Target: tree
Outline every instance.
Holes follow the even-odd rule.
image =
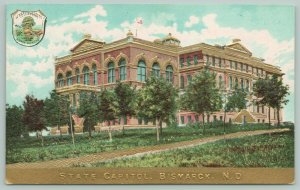
[[[286,96],[290,93],[288,92],[289,88],[287,85],[283,85],[282,79],[279,79],[278,76],[274,75],[270,78],[260,79],[256,81],[253,88],[254,94],[257,98],[257,104],[264,105],[268,106],[269,109],[268,114],[269,122],[269,126],[271,125],[270,118],[270,108],[277,109],[277,113],[278,125],[280,125],[280,122],[279,113],[282,106],[283,105],[287,104],[288,100],[287,101]]]
[[[134,107],[136,99],[136,95],[135,88],[131,88],[133,87],[131,85],[126,83],[122,83],[119,81],[118,80],[116,87],[114,88],[114,92],[116,96],[116,103],[117,115],[119,115],[123,120],[123,125],[125,125],[127,124],[127,120],[126,117],[135,115],[135,107]],[[123,127],[123,135],[124,133],[124,126]]]
[[[243,89],[239,89],[238,87],[235,87],[234,91],[230,94],[229,95],[225,104],[224,109],[224,123],[223,121],[224,129],[224,133],[225,131],[225,125],[226,117],[226,113],[232,111],[241,111],[241,110],[246,108],[247,101],[246,96],[247,98],[247,94]]]
[[[24,111],[24,113],[22,119],[23,123],[27,128],[29,132],[35,132],[38,134],[39,131],[41,134],[40,136],[42,141],[42,146],[44,146],[43,138],[42,133],[42,130],[46,129],[45,125],[44,108],[44,102],[43,100],[39,100],[32,95],[26,95],[25,100],[23,103]]]
[[[180,100],[181,106],[182,109],[186,109],[196,113],[200,115],[202,115],[203,129],[203,133],[205,133],[204,116],[205,112],[207,114],[220,110],[222,106],[222,100],[219,89],[217,88],[216,81],[216,76],[215,74],[210,72],[206,66],[203,70],[196,74],[190,82]]]
[[[14,137],[20,137],[21,135],[25,135],[26,131],[26,128],[22,122],[22,117],[24,113],[24,109],[20,106],[13,105],[11,106],[8,104],[6,104],[6,135],[7,139]]]
[[[271,100],[271,106],[274,108],[276,108],[277,114],[277,125],[280,126],[280,109],[284,108],[283,107],[284,104],[285,106],[288,102],[288,99],[286,99],[286,96],[289,95],[289,89],[288,85],[284,85],[282,81],[283,80],[279,78],[275,75],[273,75],[271,79],[272,91],[270,92],[272,97]]]
[[[160,128],[160,132],[159,132],[157,123],[156,121],[157,129],[157,141],[160,141],[159,133],[162,135],[162,122],[168,122],[171,117],[176,114],[177,108],[176,100],[178,93],[171,83],[162,78],[155,77],[151,77],[146,80],[146,83],[143,88],[139,90],[138,95],[137,107],[139,114],[148,118],[152,118],[158,121]]]
[[[60,130],[60,126],[63,125],[69,124],[70,127],[69,112],[68,114],[69,110],[70,102],[68,97],[64,95],[60,95],[54,90],[50,93],[50,97],[45,99],[44,106],[46,122],[47,125],[52,126],[57,126],[58,128],[58,130]]]
[[[88,128],[89,136],[90,137],[92,136],[91,132],[93,128],[97,123],[99,120],[98,109],[99,99],[96,93],[92,92],[81,92],[80,95],[79,102],[79,106],[77,110],[77,113],[79,117],[84,117],[85,120],[84,121],[85,126]]]
[[[113,91],[106,89],[101,89],[99,96],[100,101],[98,102],[100,103],[98,108],[99,112],[100,117],[101,116],[100,120],[108,122],[110,128],[111,122],[112,121],[114,121],[117,117],[117,113],[118,111],[116,107],[117,107],[117,99],[115,94],[114,91]],[[110,142],[111,141],[112,141],[111,129],[109,129]]]

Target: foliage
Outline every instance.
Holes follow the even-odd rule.
[[[54,90],[50,93],[50,97],[48,98],[49,97],[46,98],[44,104],[45,104],[44,111],[45,109],[45,114],[46,124],[49,126],[60,126],[68,124],[70,122],[69,115],[69,110],[70,102],[68,97],[64,95],[58,95],[56,91]]]
[[[235,90],[229,96],[225,105],[225,108],[226,112],[235,111],[239,111],[246,108],[247,100],[246,101],[247,94],[244,90],[237,88],[235,88]]]
[[[19,137],[22,135],[26,135],[27,130],[26,129],[26,128],[22,122],[22,117],[24,113],[24,109],[20,106],[13,105],[13,106],[6,104],[6,137],[9,138],[15,137]]]
[[[294,135],[293,130],[289,132],[272,134],[271,136],[267,134],[265,135],[254,136],[227,140],[223,140],[190,148],[173,150],[156,154],[152,154],[138,157],[116,160],[104,163],[104,162],[97,163],[90,165],[93,167],[165,167],[239,167],[280,167],[284,168],[289,167],[294,167]]]
[[[83,117],[85,120],[84,119],[84,124],[87,128],[89,133],[89,137],[91,137],[91,132],[93,128],[97,123],[99,120],[98,110],[99,106],[99,99],[97,95],[95,93],[91,92],[82,92],[80,93],[79,102],[79,106],[76,112],[79,117]]]
[[[283,84],[282,79],[275,75],[274,75],[270,78],[260,79],[256,81],[253,88],[254,94],[258,99],[257,100],[257,104],[264,105],[277,109],[277,113],[279,117],[279,111],[282,107],[282,106],[288,104],[288,99],[287,101],[286,97],[289,93],[289,88],[288,86]],[[269,126],[270,124],[270,108],[269,110]],[[278,125],[280,125],[280,118],[278,117]]]
[[[43,100],[39,100],[32,95],[26,95],[25,100],[23,103],[24,110],[24,114],[23,115],[22,120],[24,124],[27,127],[28,131],[33,132],[41,131],[44,129],[46,129],[45,125],[44,114],[44,102]]]
[[[203,117],[203,126],[204,124],[204,113],[209,114],[212,112],[220,110],[222,106],[222,101],[221,96],[219,90],[216,85],[216,75],[208,70],[208,68],[204,68],[200,73],[197,73],[187,87],[184,94],[180,97],[180,101],[181,107],[182,109],[186,109],[190,111],[195,112]],[[205,130],[205,127],[203,127],[203,130]]]
[[[118,81],[115,88],[114,87],[114,92],[116,96],[116,103],[117,115],[122,117],[131,116],[135,115],[135,108],[136,92],[134,87],[133,89],[131,85],[126,83],[122,83],[119,81]],[[124,122],[125,126],[127,124],[127,120],[125,119],[124,118]]]
[[[109,123],[117,118],[117,113],[118,111],[116,107],[117,107],[117,99],[115,94],[114,91],[106,89],[102,89],[99,94],[100,103],[99,106],[99,114],[101,117],[101,121],[105,121],[109,122]]]
[[[190,141],[190,140],[219,135],[223,135],[223,129],[217,126],[209,128],[204,135],[198,128],[180,127],[168,127],[164,129],[164,136],[158,143],[153,135],[154,129],[132,129],[127,131],[124,135],[120,132],[115,132],[114,141],[112,142],[107,141],[107,133],[94,133],[94,138],[88,138],[88,134],[80,134],[76,135],[76,148],[70,143],[72,140],[70,135],[56,136],[48,136],[44,137],[44,142],[45,146],[43,148],[39,146],[39,142],[35,137],[23,138],[11,138],[7,139],[7,163],[28,162],[32,162],[49,160],[67,158],[72,158],[94,153],[101,153],[116,150],[122,150],[131,151],[135,147],[154,146],[160,144],[165,144],[184,141]],[[268,129],[268,125],[258,124],[246,124],[245,126],[237,125],[233,125],[227,128],[227,132],[230,133],[241,131],[247,131]]]
[[[173,85],[162,78],[152,76],[146,80],[146,83],[143,88],[139,90],[138,94],[137,107],[139,114],[148,118],[154,119],[158,121],[160,125],[160,132],[162,135],[162,122],[166,122],[169,123],[172,118],[176,115],[177,107],[176,99],[178,95],[177,90],[173,86]],[[157,139],[159,142],[159,133],[157,130]]]

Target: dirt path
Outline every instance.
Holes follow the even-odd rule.
[[[224,139],[224,135],[218,135],[220,136],[206,137],[208,138],[195,139],[190,141],[186,141],[160,145],[144,147],[140,147],[124,150],[117,150],[113,151],[87,155],[75,158],[71,158],[32,163],[23,163],[9,164],[5,166],[8,168],[54,168],[71,167],[75,165],[93,163],[112,160],[137,156],[141,156],[146,154],[150,154],[177,149],[179,149],[201,145],[207,143],[213,142]],[[240,138],[242,137],[272,133],[278,133],[288,131],[290,130],[286,128],[281,129],[263,130],[250,131],[236,132],[237,133],[226,134],[226,139]]]

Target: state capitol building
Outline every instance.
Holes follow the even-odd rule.
[[[70,54],[62,57],[55,58],[55,85],[56,91],[60,94],[69,94],[73,106],[78,105],[79,95],[81,91],[100,91],[102,87],[107,88],[113,87],[118,80],[122,82],[129,83],[136,86],[143,86],[147,77],[153,74],[164,78],[170,82],[182,92],[196,73],[208,65],[210,70],[216,73],[216,77],[217,85],[223,85],[226,93],[230,92],[237,85],[249,93],[247,109],[240,112],[229,112],[226,118],[226,122],[240,123],[244,122],[253,123],[263,123],[268,121],[268,108],[263,106],[257,106],[254,99],[250,94],[253,89],[253,83],[258,79],[274,74],[281,76],[284,75],[279,68],[271,64],[265,63],[263,59],[254,57],[249,49],[243,46],[239,39],[233,39],[232,43],[224,46],[199,43],[184,47],[180,46],[180,40],[170,34],[164,38],[151,41],[140,39],[136,37],[129,31],[126,37],[120,40],[109,43],[92,39],[90,35],[85,35],[83,39],[74,47],[70,50]],[[195,113],[179,110],[177,114],[178,125],[183,126],[190,122],[202,121],[202,117],[196,115]],[[131,126],[142,125],[152,125],[151,122],[141,119],[126,117],[127,125]],[[218,120],[223,120],[224,114],[222,110],[205,116],[205,122],[210,122]],[[271,109],[271,123],[275,123],[277,119],[276,110]],[[282,120],[282,111],[280,111],[280,120]],[[117,123],[122,121],[116,120]]]

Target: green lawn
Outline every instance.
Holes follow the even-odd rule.
[[[238,139],[223,140],[190,148],[174,150],[157,154],[147,155],[139,157],[129,158],[120,160],[116,160],[104,163],[96,163],[87,166],[92,167],[276,167],[294,167],[294,132],[292,131],[282,133],[278,133],[263,135],[246,137]]]
[[[156,129],[135,129],[125,131],[125,135],[121,132],[117,132],[113,133],[113,142],[108,141],[109,138],[107,133],[92,134],[94,136],[90,139],[87,134],[77,135],[75,137],[76,147],[73,148],[71,136],[49,136],[44,138],[44,147],[41,146],[41,141],[35,137],[14,139],[7,139],[7,146],[6,163],[31,162],[50,160],[64,158],[78,157],[83,155],[108,151],[125,149],[129,149],[135,147],[147,146],[170,143],[189,140],[223,134],[223,127],[207,127],[205,134],[204,135],[202,129],[190,127],[182,128],[170,127],[163,129],[163,137],[159,143],[156,142]],[[234,125],[230,127],[227,127],[226,132],[229,133],[241,131],[264,129],[268,129],[268,125],[264,125],[254,124],[256,125],[240,126]]]

